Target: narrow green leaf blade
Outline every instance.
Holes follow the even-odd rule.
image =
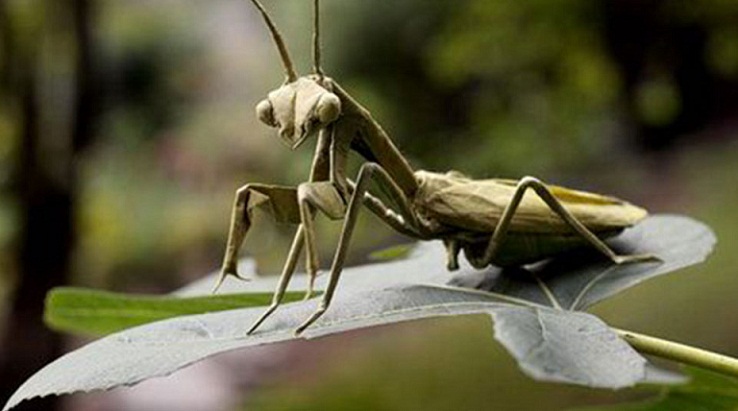
[[[400,260],[405,259],[411,256],[414,248],[415,248],[415,244],[411,243],[397,245],[372,252],[369,256],[371,260],[378,261],[385,261]]]
[[[152,296],[115,293],[79,288],[61,287],[53,290],[47,295],[44,321],[55,330],[88,335],[103,335],[150,322],[186,315],[268,305],[272,297],[272,293],[254,293],[219,295],[208,297],[194,297],[182,298],[171,296]],[[304,294],[297,292],[290,292],[285,297],[287,301],[298,301]]]

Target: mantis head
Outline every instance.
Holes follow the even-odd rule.
[[[301,77],[294,81],[285,84],[270,94],[256,106],[257,117],[264,123],[272,127],[278,128],[278,133],[291,149],[295,149],[317,130],[328,125],[337,119],[341,112],[341,103],[339,98],[333,93],[329,91],[311,77]]]
[[[341,100],[325,86],[324,76],[320,66],[319,25],[319,0],[314,0],[313,60],[314,74],[298,78],[281,35],[265,10],[258,0],[251,0],[260,13],[271,33],[280,55],[285,70],[286,78],[285,83],[279,88],[271,92],[266,99],[261,101],[256,107],[257,117],[265,124],[277,128],[280,136],[290,148],[295,149],[305,141],[307,137],[336,120],[341,112]]]

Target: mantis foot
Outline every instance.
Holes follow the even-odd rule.
[[[309,300],[309,299],[313,298],[313,294],[315,293],[315,280],[321,272],[315,271],[311,272],[308,272],[308,287],[302,300],[305,301]]]
[[[279,304],[272,304],[254,323],[249,329],[246,333],[247,336],[253,334],[263,322],[267,318],[276,310]]]
[[[311,325],[318,319],[326,312],[326,307],[321,307],[313,313],[309,318],[296,328],[294,332],[294,336],[297,337],[306,329]]]
[[[313,273],[309,273],[308,278],[308,286],[305,294],[303,300],[304,301],[308,300],[312,298],[314,294],[314,288],[316,279],[321,273],[317,271]]]

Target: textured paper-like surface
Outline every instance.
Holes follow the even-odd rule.
[[[444,225],[465,229],[474,232],[493,232],[505,208],[509,203],[516,189],[516,181],[499,179],[473,180],[455,173],[442,174],[418,170],[415,174],[420,184],[415,200],[414,205],[421,214]],[[549,185],[552,194],[578,219],[593,232],[611,231],[631,226],[645,218],[648,213],[643,209],[616,198]],[[548,234],[572,232],[571,228],[530,188],[524,196],[513,218],[510,232]]]

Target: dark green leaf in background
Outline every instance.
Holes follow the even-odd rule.
[[[218,295],[207,297],[187,297],[134,295],[68,287],[61,287],[53,290],[47,295],[44,319],[47,325],[56,330],[88,335],[104,335],[142,324],[178,316],[268,305],[272,298],[272,293],[257,293]],[[303,293],[291,292],[285,295],[285,302],[298,301],[303,297]]]

